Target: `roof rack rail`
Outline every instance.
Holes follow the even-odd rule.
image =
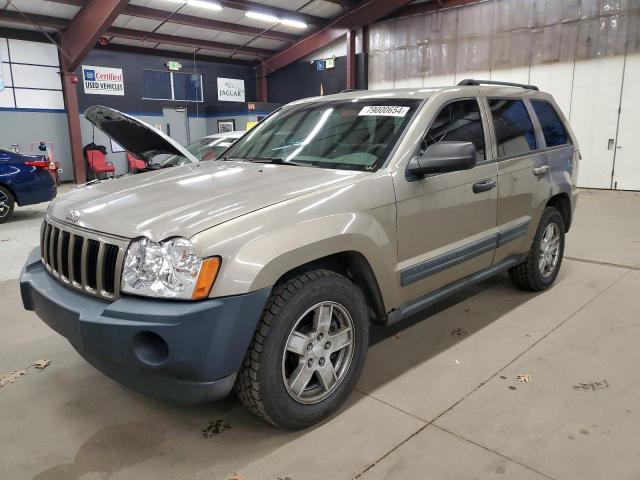
[[[361,89],[349,89],[349,88],[341,91],[338,93],[349,93],[353,92],[362,91]]]
[[[491,85],[506,86],[517,87],[532,90],[538,91],[540,89],[534,85],[521,84],[517,83],[498,81],[486,80],[466,79],[459,82],[457,86],[470,86]]]

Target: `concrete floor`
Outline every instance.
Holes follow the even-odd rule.
[[[323,425],[301,432],[282,432],[255,419],[232,397],[216,403],[188,409],[148,398],[115,383],[92,368],[61,338],[30,313],[22,310],[16,277],[31,246],[36,246],[43,208],[18,209],[15,221],[0,229],[0,374],[24,368],[42,357],[53,361],[45,370],[28,369],[26,375],[0,389],[0,478],[13,480],[174,479],[382,479],[640,479],[640,348],[640,194],[583,190],[558,281],[549,291],[538,295],[517,291],[502,275],[393,328],[375,328],[364,374],[348,405]],[[222,418],[232,428],[206,439],[201,432],[208,423]],[[517,375],[532,375],[531,383],[517,382]]]

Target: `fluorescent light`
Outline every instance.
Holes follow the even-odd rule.
[[[281,24],[292,27],[297,28],[307,28],[307,24],[303,21],[287,18],[280,18],[274,15],[264,13],[255,11],[247,11],[244,16],[251,18],[277,24]]]
[[[281,24],[297,28],[307,28],[307,24],[304,22],[297,20],[285,18],[281,20]]]
[[[216,2],[212,2],[204,0],[186,0],[187,5],[191,6],[196,7],[204,8],[218,11],[223,9],[222,5]]]
[[[266,21],[274,23],[280,23],[280,19],[276,16],[258,12],[252,11],[247,11],[245,14],[246,17],[252,18],[254,19]]]

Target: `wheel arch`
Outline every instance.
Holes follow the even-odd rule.
[[[571,201],[568,193],[562,192],[551,197],[547,202],[546,206],[554,207],[560,212],[563,218],[565,226],[565,233],[569,231],[571,224],[572,220],[572,216]]]
[[[286,272],[275,283],[279,283],[298,274],[318,269],[327,269],[343,275],[350,279],[364,294],[371,323],[380,324],[385,324],[387,320],[387,314],[379,284],[372,267],[366,257],[358,251],[350,250],[335,253],[309,261]]]
[[[11,194],[15,203],[19,205],[18,196],[17,196],[15,191],[10,185],[6,183],[0,182],[0,187],[2,187],[9,191]]]

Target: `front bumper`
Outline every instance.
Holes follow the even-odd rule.
[[[127,297],[111,302],[84,295],[61,284],[48,273],[42,263],[38,249],[34,249],[22,271],[20,281],[22,299],[25,309],[34,311],[47,325],[66,338],[87,361],[110,377],[143,392],[169,400],[182,403],[196,403],[223,398],[231,389],[270,292],[269,288],[243,295],[192,302],[172,301]]]

